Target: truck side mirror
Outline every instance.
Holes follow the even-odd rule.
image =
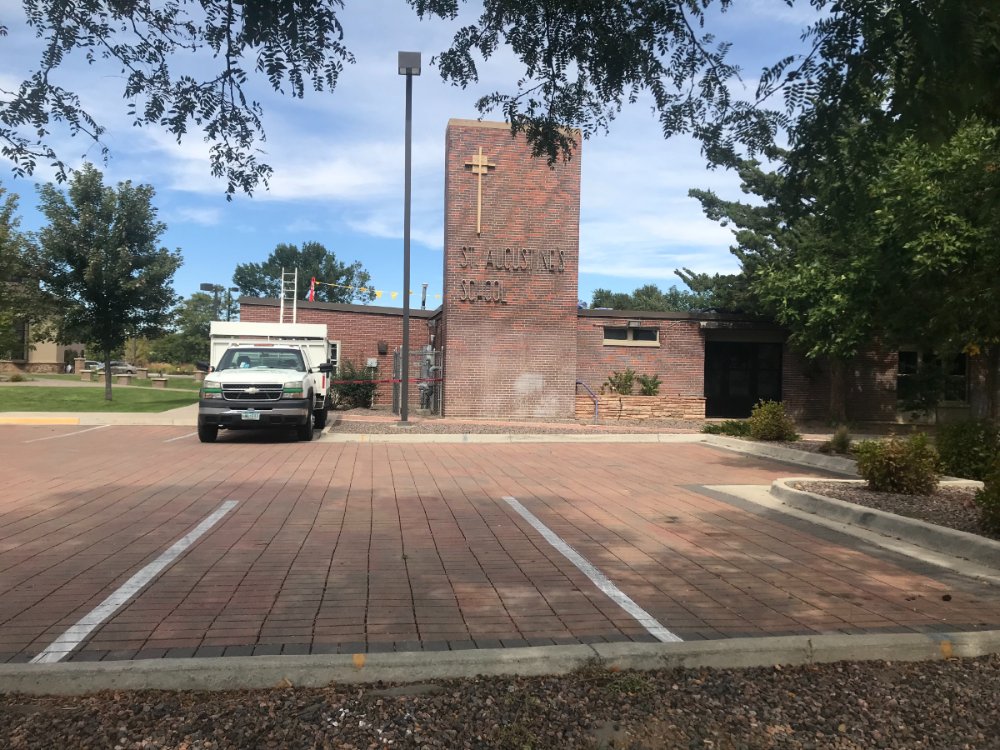
[[[319,364],[318,370],[323,373],[332,373],[334,369],[333,365],[328,362]]]

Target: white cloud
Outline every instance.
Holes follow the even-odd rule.
[[[174,212],[180,220],[188,222],[210,226],[219,224],[221,220],[221,213],[218,209],[210,208],[185,207],[176,209]]]

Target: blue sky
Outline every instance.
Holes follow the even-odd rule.
[[[210,175],[207,143],[194,131],[179,145],[161,130],[131,127],[121,95],[121,77],[116,67],[88,67],[79,54],[59,71],[59,83],[78,92],[86,106],[106,128],[111,161],[102,165],[98,147],[56,132],[54,142],[62,156],[73,165],[94,159],[109,183],[129,179],[154,186],[160,218],[169,226],[162,244],[180,250],[185,261],[175,277],[175,291],[187,297],[203,282],[229,285],[236,264],[264,261],[278,243],[321,242],[345,262],[360,261],[371,275],[373,287],[385,291],[378,304],[401,305],[388,292],[402,290],[402,250],[404,78],[396,73],[397,50],[422,50],[425,70],[414,80],[412,266],[413,305],[419,305],[420,284],[428,283],[428,308],[440,304],[442,276],[444,135],[449,118],[476,119],[475,99],[493,89],[511,90],[521,70],[511,54],[502,52],[480,68],[481,83],[464,90],[444,84],[429,58],[447,47],[456,24],[419,20],[404,0],[348,0],[340,17],[356,64],[346,66],[334,93],[310,93],[302,100],[279,96],[262,84],[255,92],[265,108],[266,160],[275,170],[269,190],[225,201],[225,184]],[[707,170],[696,144],[684,137],[665,140],[647,101],[625,107],[609,133],[584,141],[582,155],[580,297],[588,302],[595,287],[627,292],[649,282],[665,288],[679,283],[672,270],[682,266],[709,273],[735,271],[730,230],[706,219],[687,191],[693,187],[713,189],[727,197],[741,196],[734,174]],[[791,9],[781,0],[736,0],[734,9],[718,18],[711,31],[733,42],[732,59],[742,65],[747,96],[752,96],[760,67],[800,47],[800,31],[814,16],[808,6]],[[19,0],[0,0],[0,16],[11,36],[0,40],[0,88],[13,89],[37,61],[37,42],[26,28]],[[54,178],[43,165],[30,180],[18,180],[6,169],[0,172],[0,183],[21,196],[22,228],[33,230],[42,225],[34,184]]]

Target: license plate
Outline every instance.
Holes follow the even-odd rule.
[[[241,417],[243,421],[260,421],[260,411],[255,411],[247,410],[243,411]]]

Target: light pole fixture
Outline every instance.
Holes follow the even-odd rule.
[[[412,77],[420,75],[421,65],[421,53],[400,51],[398,55],[398,73],[406,77],[405,110],[405,163],[403,259],[403,323],[401,357],[401,380],[400,423],[408,423],[409,353],[409,329],[410,307],[409,303],[410,267],[411,176],[412,104]]]
[[[213,295],[214,314],[216,320],[221,319],[220,308],[220,295],[224,288],[223,286],[210,283],[200,283],[200,291],[211,292]]]

